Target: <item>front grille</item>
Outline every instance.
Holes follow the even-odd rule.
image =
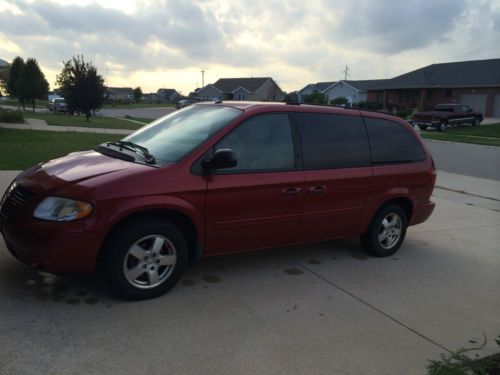
[[[18,185],[10,193],[5,199],[1,208],[0,212],[5,218],[9,217],[13,215],[21,208],[27,204],[33,199],[34,193],[33,193]]]

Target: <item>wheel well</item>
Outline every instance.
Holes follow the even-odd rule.
[[[399,197],[400,198],[395,198],[390,200],[386,202],[381,206],[379,210],[388,205],[395,204],[396,204],[402,207],[406,213],[408,225],[411,221],[412,216],[413,212],[413,206],[410,199],[409,198]]]
[[[198,249],[198,240],[196,227],[191,219],[187,215],[175,210],[161,209],[159,210],[149,210],[136,213],[123,218],[114,225],[108,232],[101,246],[97,261],[100,262],[104,253],[104,249],[107,242],[120,227],[132,221],[139,220],[146,217],[154,217],[168,220],[173,224],[177,226],[180,231],[184,234],[188,247],[189,252],[188,257],[190,263],[195,262],[199,256],[197,253]]]

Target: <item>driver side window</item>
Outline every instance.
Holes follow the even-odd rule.
[[[293,137],[288,114],[280,113],[257,115],[246,120],[240,124],[220,141],[215,145],[215,150],[222,149],[230,149],[234,151],[237,157],[237,165],[232,168],[228,168],[220,171],[220,173],[246,173],[295,169]]]

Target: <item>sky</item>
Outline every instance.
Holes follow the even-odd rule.
[[[141,87],[143,92],[155,92],[160,88],[174,88],[186,95],[203,84],[201,70],[205,70],[205,84],[214,83],[218,78],[241,77],[271,77],[287,92],[299,90],[310,82],[343,80],[345,65],[349,66],[349,80],[390,78],[433,63],[494,58],[500,58],[500,0],[300,0],[197,0],[103,0],[99,1],[77,0],[0,0],[0,59],[10,62],[17,56],[36,58],[53,89],[64,62],[79,54],[95,65],[109,87]]]

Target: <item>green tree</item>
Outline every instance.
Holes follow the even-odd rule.
[[[105,88],[104,83],[104,78],[98,74],[96,67],[89,62],[85,62],[83,56],[78,55],[70,60],[63,62],[64,66],[61,72],[57,77],[57,83],[60,89],[61,94],[64,98],[70,112],[78,111],[84,113],[88,122],[93,111],[100,108],[104,101]]]
[[[25,108],[25,103],[27,102],[31,103],[34,113],[36,106],[36,100],[41,99],[47,95],[49,89],[49,85],[35,58],[28,58],[21,70],[16,82],[16,92],[17,98],[23,103],[23,111]]]
[[[17,56],[13,61],[10,67],[9,75],[9,79],[7,81],[6,88],[9,95],[16,98],[20,101],[24,108],[25,103],[21,101],[17,94],[17,84],[23,68],[25,64],[23,58]]]
[[[136,87],[133,91],[133,94],[135,103],[139,103],[141,99],[143,94],[141,89],[140,87]]]
[[[320,92],[315,92],[309,95],[308,95],[304,98],[304,102],[306,103],[315,104],[326,104],[326,102],[325,95]]]

